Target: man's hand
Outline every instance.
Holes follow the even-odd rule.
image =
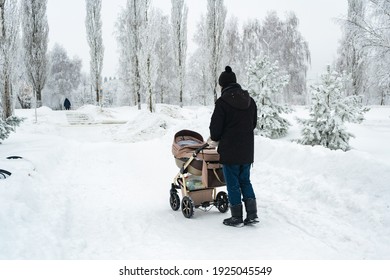
[[[215,148],[217,147],[219,143],[218,141],[214,141],[209,137],[207,141],[208,144],[210,148]]]

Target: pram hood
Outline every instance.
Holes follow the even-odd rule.
[[[174,139],[172,146],[172,154],[173,154],[175,158],[188,158],[192,155],[193,151],[199,148],[204,144],[205,144],[203,138],[199,133],[189,130],[181,130],[175,134]]]
[[[190,158],[194,151],[199,148],[203,146],[205,143],[202,136],[198,133],[194,131],[188,130],[181,130],[175,134],[174,139],[172,146],[172,152],[173,156],[177,159],[186,159]],[[212,161],[219,162],[219,155],[217,151],[213,148],[205,148],[197,155],[197,159],[208,161]]]
[[[190,130],[181,130],[175,134],[172,146],[172,153],[175,158],[175,162],[178,168],[183,172],[189,173],[196,176],[202,176],[202,183],[204,187],[215,187],[225,185],[222,172],[221,166],[219,162],[219,154],[215,148],[204,148],[206,143],[203,141],[203,137],[198,133]],[[181,169],[185,166],[185,172]]]

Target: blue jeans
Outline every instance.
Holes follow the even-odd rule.
[[[240,204],[241,204],[241,196],[243,201],[250,199],[256,199],[255,194],[252,185],[250,181],[250,172],[251,164],[237,165],[231,165],[223,164],[223,170],[226,183],[227,187],[228,195],[230,206],[234,206]]]

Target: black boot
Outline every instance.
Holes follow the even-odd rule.
[[[256,199],[247,199],[245,202],[245,208],[247,213],[247,217],[244,221],[245,226],[246,225],[251,224],[255,224],[259,222],[257,214],[257,206]]]
[[[223,223],[225,225],[237,227],[241,227],[244,226],[243,219],[243,213],[242,204],[237,204],[239,205],[231,206],[230,208],[232,217],[224,220]]]

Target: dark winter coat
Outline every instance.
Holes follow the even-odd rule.
[[[64,102],[64,106],[66,110],[69,110],[71,106],[71,105],[70,101],[66,98]]]
[[[251,98],[246,90],[243,90],[239,84],[235,83],[225,87],[222,91],[221,97],[217,99],[211,119],[210,127],[210,138],[214,141],[219,141],[218,152],[220,155],[220,162],[226,164],[246,164],[253,163],[254,159],[254,129],[257,123],[257,107],[255,101]]]

